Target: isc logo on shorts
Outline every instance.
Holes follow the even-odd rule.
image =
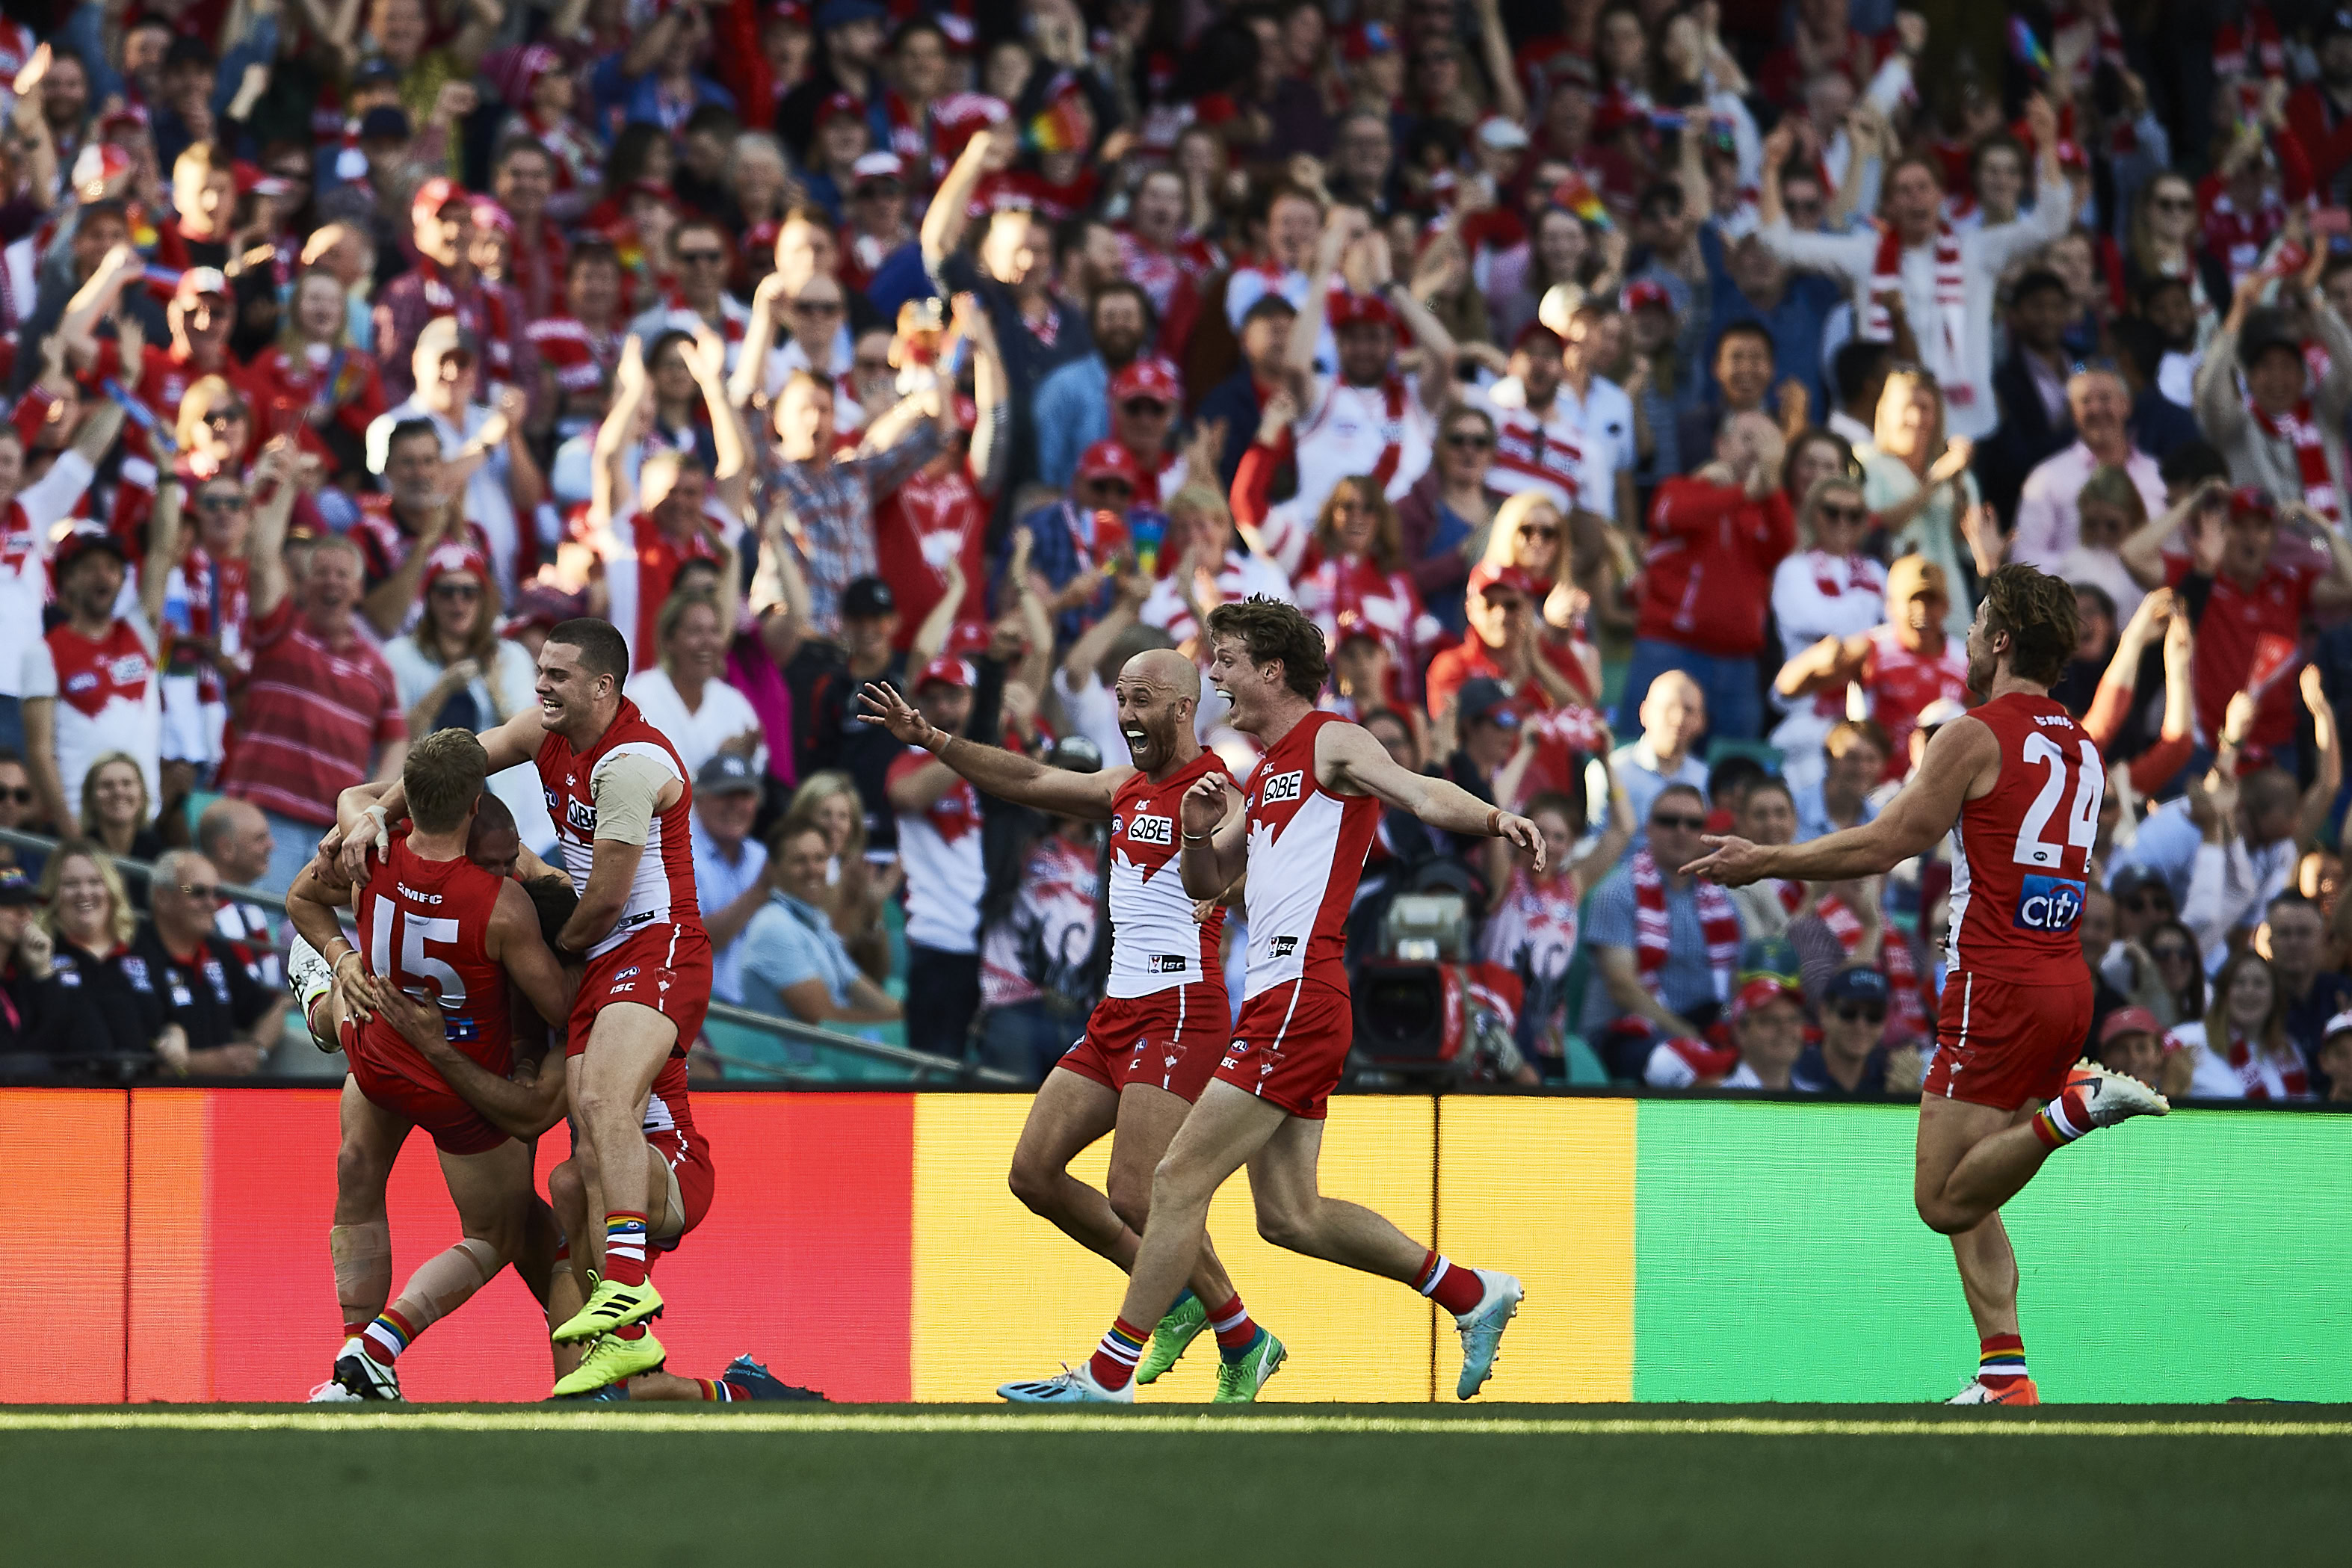
[[[1127,836],[1130,842],[1154,846],[1168,846],[1173,842],[1172,819],[1168,816],[1139,814],[1128,826]]]
[[[2084,882],[2029,874],[2021,879],[2021,890],[2012,924],[2017,929],[2061,934],[2074,930],[2084,908],[2085,893]]]
[[[1264,803],[1270,805],[1282,802],[1296,801],[1302,797],[1303,770],[1293,771],[1271,776],[1265,781],[1262,796]]]

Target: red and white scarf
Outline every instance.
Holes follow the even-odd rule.
[[[2243,1087],[2244,1098],[2250,1100],[2269,1101],[2273,1097],[2263,1073],[2262,1065],[2245,1040],[2231,1034],[2226,1058]],[[2286,1061],[2273,1060],[2272,1067],[2280,1078],[2285,1097],[2289,1099],[2305,1098],[2309,1092],[2306,1072],[2300,1059],[2292,1057]]]
[[[2248,411],[2265,437],[2292,444],[2305,504],[2334,527],[2343,521],[2342,503],[2334,483],[2322,432],[2309,399],[2304,399],[2286,414],[2273,418],[2248,397]]]
[[[472,287],[462,293],[452,286],[444,268],[429,257],[420,257],[416,264],[425,301],[433,317],[452,316],[481,344],[490,376],[499,381],[510,381],[513,375],[512,349],[506,297],[501,287],[478,275]]]
[[[1916,963],[1901,933],[1883,926],[1879,966],[1887,978],[1892,994],[1892,1015],[1896,1038],[1924,1038],[1929,1032]],[[1816,902],[1813,910],[1850,959],[1857,951],[1866,932],[1856,912],[1834,894],[1823,894]],[[1782,880],[1776,889],[1784,910],[1792,916],[1801,905],[1807,889],[1802,881]]]
[[[1656,994],[1659,973],[1668,960],[1671,925],[1663,878],[1651,852],[1645,847],[1633,855],[1630,871],[1635,900],[1635,958],[1642,983]],[[1742,935],[1737,910],[1727,891],[1717,884],[1700,880],[1693,883],[1698,919],[1718,1003],[1729,1002]]]
[[[1959,379],[1964,368],[1963,344],[1966,340],[1966,285],[1960,238],[1948,223],[1939,219],[1932,238],[1934,274],[1934,301],[1945,353],[1945,391],[1948,401],[1965,404],[1968,388]],[[1880,237],[1869,286],[1872,298],[1865,312],[1863,336],[1873,341],[1890,341],[1894,335],[1891,316],[1879,299],[1886,293],[1902,289],[1901,265],[1905,247],[1899,232],[1890,226]]]
[[[2277,25],[2265,5],[2249,5],[2242,22],[2225,22],[2216,28],[2212,41],[2215,77],[2221,79],[2251,73],[2271,79],[2285,75],[2285,58]]]
[[[1497,471],[1534,479],[1565,492],[1567,509],[1573,510],[1579,499],[1583,459],[1580,444],[1571,437],[1549,431],[1539,416],[1525,410],[1504,410],[1496,422],[1496,433],[1488,488],[1505,489],[1493,481]]]

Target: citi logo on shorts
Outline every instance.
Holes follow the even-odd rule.
[[[2083,911],[2085,895],[2085,882],[2035,875],[2021,878],[2021,889],[2012,923],[2018,929],[2053,933],[2074,931]]]

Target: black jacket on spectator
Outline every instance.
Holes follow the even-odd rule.
[[[1199,422],[1223,420],[1226,434],[1219,468],[1219,487],[1221,493],[1231,489],[1240,461],[1255,439],[1264,405],[1251,372],[1245,367],[1215,385],[1200,402],[1193,417]]]
[[[1978,444],[1972,466],[1981,494],[2007,527],[2013,526],[2016,510],[2026,478],[2036,465],[2064,448],[2075,438],[2070,414],[2063,412],[2055,420],[2049,415],[2031,372],[2014,349],[1994,368],[1992,385],[2000,417],[2000,428]]]
[[[896,817],[887,799],[887,777],[890,765],[906,749],[882,727],[862,722],[857,690],[862,683],[852,674],[845,653],[832,642],[812,638],[802,645],[783,671],[793,698],[796,760],[800,777],[823,769],[847,772],[856,784],[865,810],[868,849],[896,849]],[[978,679],[966,738],[989,744],[1002,744],[999,715],[1006,667],[981,653],[968,656]],[[895,653],[878,679],[911,698],[905,651]],[[992,797],[983,796],[984,811],[996,804]]]
[[[60,934],[57,939],[53,973],[37,989],[44,1049],[59,1060],[138,1068],[152,1064],[153,1042],[169,1020],[164,995],[148,959],[127,945],[102,954],[83,948]]]
[[[251,977],[246,966],[223,938],[210,937],[184,960],[170,952],[152,920],[142,923],[131,945],[131,953],[144,960],[148,973],[163,994],[169,1019],[183,1026],[191,1050],[204,1049],[233,1043],[246,1034],[271,1005],[271,998]]]

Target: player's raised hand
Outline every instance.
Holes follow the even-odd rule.
[[[1533,858],[1532,870],[1538,875],[1545,871],[1547,861],[1547,844],[1536,825],[1526,816],[1505,813],[1500,815],[1495,825],[1495,835],[1528,852]]]
[[[870,711],[860,711],[856,716],[863,723],[885,728],[896,740],[936,752],[948,737],[939,731],[894,688],[885,683],[869,682],[859,691],[860,700]]]
[[[1712,852],[1681,868],[1681,874],[1703,877],[1726,887],[1744,886],[1764,876],[1763,849],[1748,840],[1734,836],[1704,835],[1700,841]]]
[[[1181,806],[1182,829],[1187,836],[1195,837],[1213,833],[1223,821],[1229,810],[1230,781],[1223,772],[1212,772],[1205,774],[1185,792]]]

